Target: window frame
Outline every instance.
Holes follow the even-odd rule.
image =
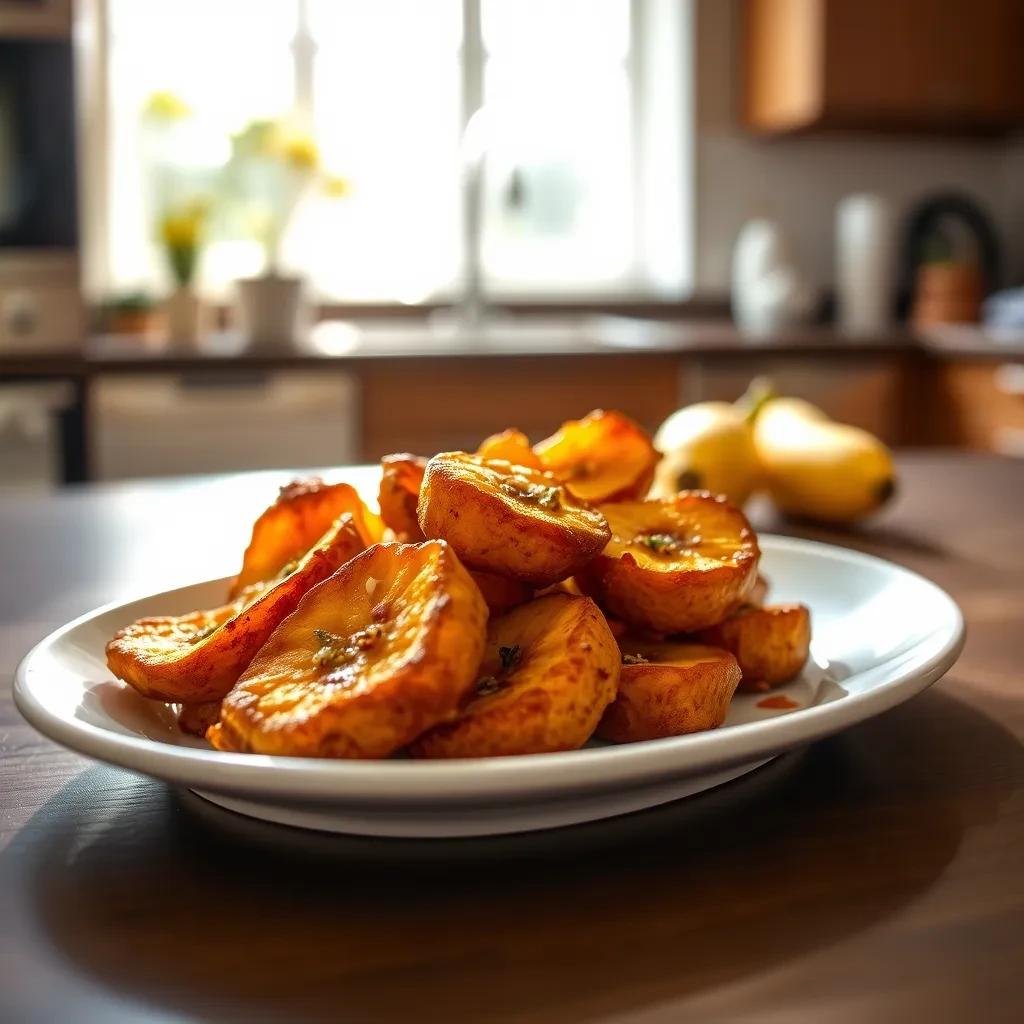
[[[686,308],[693,296],[696,276],[696,131],[694,107],[695,21],[694,0],[629,0],[632,41],[629,56],[633,149],[633,241],[629,271],[615,284],[546,289],[531,283],[487,285],[481,262],[481,230],[474,231],[466,188],[462,188],[462,250],[471,267],[456,279],[451,290],[441,289],[412,308],[427,310],[460,302],[465,274],[480,274],[487,306],[533,309],[578,308],[617,311],[627,308],[657,310]],[[78,0],[75,13],[75,38],[78,51],[81,223],[83,287],[87,298],[97,302],[112,291],[109,146],[110,34],[108,0]],[[460,54],[462,89],[460,120],[463,130],[482,103],[485,55],[481,26],[481,0],[462,0],[463,38]],[[290,43],[295,88],[295,115],[312,123],[315,101],[313,83],[317,44],[311,29],[307,0],[296,0],[296,32]],[[410,304],[327,300],[320,307],[322,311],[409,309]],[[676,239],[676,245],[664,246],[664,238]],[[668,234],[660,229],[666,222],[673,225]],[[656,91],[661,95],[657,105],[651,99]]]

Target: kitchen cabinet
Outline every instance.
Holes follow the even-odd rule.
[[[961,361],[957,360],[935,366],[933,385],[929,390],[928,434],[934,443],[1024,457],[1024,362]]]
[[[867,429],[891,445],[905,441],[904,416],[904,362],[899,356],[851,357],[836,354],[827,359],[745,354],[741,357],[696,359],[683,381],[683,401],[687,403],[712,400],[733,401],[743,394],[754,376],[767,379],[779,394],[802,398],[821,408],[833,419]]]
[[[757,132],[777,134],[827,128],[945,131],[1001,131],[1024,125],[1024,64],[1019,57],[1024,31],[1024,4],[1019,0],[745,0],[744,11],[743,121]]]
[[[100,377],[93,382],[91,407],[94,478],[112,480],[263,469],[320,467],[354,461],[358,453],[358,385],[346,375],[284,371],[261,373],[243,370],[233,374],[155,374]]]
[[[684,372],[676,355],[631,355],[626,356],[469,358],[437,360],[411,360],[367,366],[362,373],[362,458],[371,462],[390,452],[411,451],[420,455],[449,450],[474,450],[486,435],[511,427],[521,429],[535,442],[550,434],[566,419],[602,407],[622,411],[652,431],[680,405],[680,378]]]

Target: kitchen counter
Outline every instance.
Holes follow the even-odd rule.
[[[0,381],[66,379],[74,383],[75,403],[61,418],[63,479],[73,481],[90,479],[90,406],[104,380],[159,375],[184,387],[251,387],[277,373],[345,373],[358,400],[351,406],[359,458],[373,461],[389,450],[444,450],[476,444],[483,433],[516,425],[536,438],[546,436],[564,417],[602,406],[619,408],[652,430],[679,405],[708,398],[735,399],[753,376],[768,375],[781,391],[812,399],[838,419],[865,427],[893,444],[965,443],[1004,450],[1017,445],[1017,432],[1007,442],[1003,421],[1019,419],[1016,399],[1001,394],[1007,363],[1024,361],[1024,334],[995,336],[975,327],[945,327],[916,332],[899,327],[875,335],[855,336],[822,325],[760,335],[745,334],[725,319],[663,320],[605,316],[501,316],[474,330],[457,330],[451,319],[435,313],[427,320],[414,317],[320,322],[302,347],[256,352],[247,350],[243,335],[231,331],[209,335],[198,349],[171,349],[151,339],[120,336],[93,337],[80,353],[0,357]],[[994,412],[987,418],[947,415],[949,393]]]
[[[11,1021],[329,1020],[655,1023],[689,1019],[800,1022],[1018,1020],[1023,993],[1024,895],[1019,881],[1024,832],[1024,706],[1019,673],[1020,622],[1024,612],[1024,534],[1016,501],[1024,485],[1024,463],[989,456],[913,454],[900,457],[901,495],[876,521],[855,532],[798,529],[754,508],[755,524],[859,548],[922,572],[952,592],[968,624],[965,652],[946,678],[906,704],[709,793],[624,818],[545,833],[482,840],[380,840],[315,834],[244,819],[164,783],[89,761],[44,739],[18,717],[8,687],[0,692],[3,784],[0,788],[0,940],[4,969],[0,1016]],[[233,570],[254,511],[288,476],[266,474],[83,489],[53,497],[0,499],[0,527],[7,557],[0,583],[0,670],[9,680],[20,655],[57,625],[119,595],[157,590]]]
[[[123,335],[92,336],[83,350],[30,355],[0,354],[0,375],[4,378],[83,375],[124,372],[173,372],[220,369],[346,366],[367,361],[433,359],[451,360],[659,353],[680,355],[733,356],[744,354],[840,356],[862,353],[920,353],[942,359],[961,358],[1004,360],[1024,359],[1024,332],[991,332],[974,325],[951,325],[918,330],[897,326],[877,334],[853,335],[827,325],[796,328],[761,335],[742,332],[727,320],[661,320],[603,316],[580,317],[524,317],[492,321],[482,328],[460,331],[442,321],[431,323],[411,319],[320,322],[304,345],[265,351],[249,351],[241,334],[230,330],[209,335],[197,349],[171,348],[159,340]]]
[[[208,367],[244,360],[247,365],[315,365],[331,359],[342,363],[387,359],[457,359],[580,356],[599,356],[624,353],[735,354],[747,351],[782,353],[817,353],[903,350],[911,341],[900,332],[864,337],[845,336],[827,328],[804,328],[762,336],[745,335],[727,321],[674,322],[597,316],[573,318],[523,318],[489,322],[482,327],[460,330],[450,322],[424,323],[405,320],[360,322],[324,321],[316,326],[303,346],[276,351],[246,352],[243,336],[231,331],[210,336],[198,351],[183,353],[112,336],[92,339],[87,349],[86,363],[106,371],[177,363]]]

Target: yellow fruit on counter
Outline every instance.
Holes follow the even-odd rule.
[[[830,522],[848,522],[867,516],[880,508],[895,492],[895,472],[891,454],[882,442],[865,430],[830,420],[820,409],[803,400],[788,398],[769,398],[760,405],[754,418],[753,439],[763,476],[763,482],[776,505],[787,513]]]
[[[665,453],[656,470],[652,493],[655,497],[671,497],[681,490],[702,489],[723,495],[733,506],[742,507],[758,484],[759,476],[758,460],[746,414],[743,410],[727,402],[709,401],[685,407],[672,414],[661,426],[654,439],[655,447]]]

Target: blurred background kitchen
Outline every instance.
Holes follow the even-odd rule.
[[[1019,0],[122,0],[0,0],[0,488],[44,488],[80,481],[375,460],[387,452],[472,448],[489,432],[516,425],[536,440],[595,406],[621,409],[652,430],[683,403],[740,396],[755,375],[899,446],[953,445],[1024,456],[1024,4]]]

